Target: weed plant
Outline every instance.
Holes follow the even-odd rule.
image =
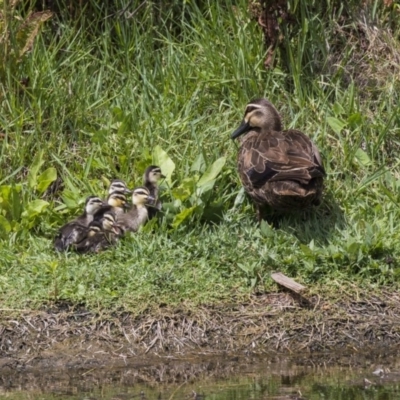
[[[388,73],[383,87],[361,88],[355,79],[343,76],[356,48],[344,45],[333,65],[326,65],[333,60],[328,44],[335,39],[334,20],[306,14],[299,35],[283,39],[289,68],[263,69],[265,51],[261,31],[247,13],[247,2],[210,2],[201,11],[194,2],[185,2],[180,11],[156,20],[153,6],[147,5],[132,17],[126,13],[114,18],[85,19],[85,12],[75,21],[54,17],[38,35],[29,54],[6,67],[0,87],[1,166],[0,171],[0,300],[5,308],[37,307],[59,300],[86,305],[140,311],[159,304],[192,304],[241,301],[253,292],[273,289],[269,273],[278,269],[306,285],[353,282],[359,285],[399,285],[400,172],[399,165],[399,81]],[[277,229],[264,222],[257,224],[252,204],[243,193],[236,171],[237,144],[230,140],[230,134],[239,124],[247,101],[260,95],[269,98],[281,112],[285,127],[304,130],[320,147],[328,174],[323,205],[307,213],[283,217]],[[118,176],[132,187],[140,184],[146,165],[159,164],[168,177],[162,186],[164,213],[140,232],[122,240],[116,248],[96,255],[56,254],[51,241],[58,227],[80,212],[86,195],[104,194],[109,181]],[[400,34],[395,25],[386,41],[398,55],[400,44],[392,39]],[[318,48],[318,68],[309,68],[311,46]],[[372,58],[377,75],[388,61],[386,57],[382,64]],[[302,70],[304,53],[309,67]]]

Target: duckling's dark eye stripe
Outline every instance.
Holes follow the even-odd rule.
[[[102,200],[99,198],[93,198],[89,200],[89,203],[102,203]]]
[[[161,169],[159,168],[155,169],[153,169],[153,172],[157,173],[161,173]]]
[[[143,195],[147,196],[149,195],[148,192],[147,192],[143,190],[139,190],[135,191],[135,194],[139,195]]]
[[[248,114],[248,113],[253,111],[256,110],[260,109],[261,107],[255,104],[249,104],[246,108],[246,114]]]

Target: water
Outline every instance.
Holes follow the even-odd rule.
[[[355,354],[348,356],[343,355],[305,356],[293,358],[276,356],[270,357],[231,356],[219,357],[195,357],[179,361],[168,358],[152,360],[136,360],[124,368],[112,369],[103,368],[87,370],[43,370],[17,371],[11,368],[0,374],[0,398],[37,400],[58,399],[88,400],[103,399],[117,400],[174,399],[220,400],[225,399],[241,400],[284,399],[333,399],[338,400],[357,399],[370,399],[383,400],[400,399],[400,360],[396,360],[396,355],[384,355],[362,356]]]

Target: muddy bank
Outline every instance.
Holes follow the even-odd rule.
[[[18,311],[2,310],[0,318],[0,371],[13,370],[26,370],[32,368],[85,368],[122,366],[147,360],[155,356],[178,358],[191,354],[204,355],[225,353],[238,356],[261,353],[293,353],[362,350],[369,348],[392,348],[400,343],[400,297],[396,292],[382,291],[378,295],[356,290],[338,294],[335,298],[324,299],[322,293],[300,297],[287,292],[271,293],[252,296],[247,303],[241,304],[191,308],[186,307],[176,308],[161,307],[139,315],[133,315],[129,313],[95,314],[83,308],[60,304],[41,311]]]

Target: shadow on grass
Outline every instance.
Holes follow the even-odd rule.
[[[308,243],[312,240],[320,244],[327,244],[335,231],[344,229],[346,225],[345,216],[339,204],[331,193],[327,193],[324,197],[322,203],[319,207],[309,209],[300,213],[282,214],[271,214],[266,216],[264,220],[273,225],[275,229],[280,229],[286,232],[294,235],[303,243]]]

